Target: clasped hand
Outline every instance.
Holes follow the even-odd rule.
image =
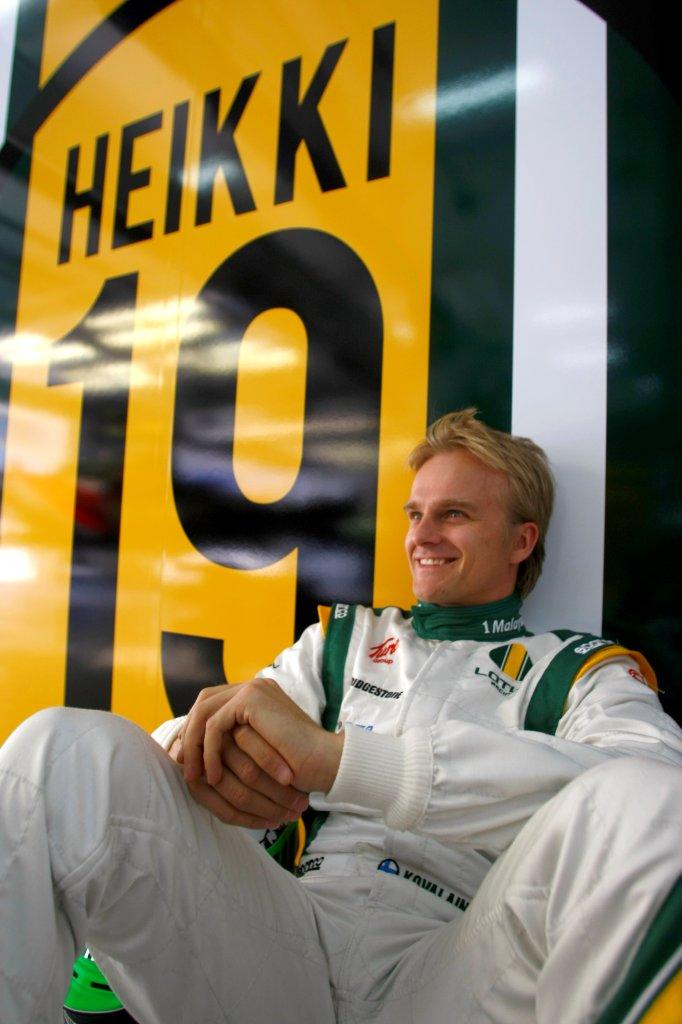
[[[258,678],[245,683],[210,687],[200,693],[170,751],[171,756],[183,766],[185,780],[194,798],[225,823],[257,829],[277,826],[284,821],[296,820],[308,804],[308,793],[314,790],[328,792],[336,776],[343,746],[343,735],[326,732],[294,703],[273,680]]]

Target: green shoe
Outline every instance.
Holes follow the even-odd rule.
[[[104,1024],[135,1024],[133,1018],[129,1015],[88,952],[79,957],[74,964],[71,983],[64,1004],[64,1024],[95,1024],[96,1020]]]

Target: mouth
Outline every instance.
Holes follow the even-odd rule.
[[[424,558],[416,558],[412,560],[420,567],[437,567],[449,564],[455,561],[455,558],[435,557],[426,557]]]

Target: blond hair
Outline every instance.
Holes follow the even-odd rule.
[[[509,512],[512,525],[532,521],[538,525],[539,535],[533,551],[519,566],[516,589],[525,598],[531,591],[539,578],[545,555],[545,538],[552,511],[554,498],[554,482],[547,457],[542,449],[528,438],[515,436],[492,428],[476,418],[478,409],[471,407],[443,415],[429,426],[425,438],[413,449],[408,458],[408,464],[415,471],[436,454],[463,448],[490,468],[504,472],[509,486]]]

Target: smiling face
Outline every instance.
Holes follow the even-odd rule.
[[[409,500],[405,507],[409,522],[405,545],[412,575],[414,595],[420,600],[445,606],[477,605],[500,600],[513,592],[519,564],[529,555],[537,539],[538,529],[534,523],[511,524],[508,508],[508,483],[505,473],[489,468],[463,448],[433,455],[416,473]]]

